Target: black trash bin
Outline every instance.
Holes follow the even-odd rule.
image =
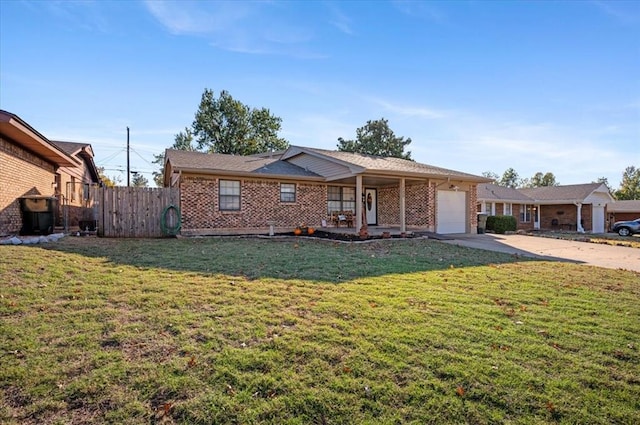
[[[477,233],[480,234],[484,234],[486,230],[486,226],[488,214],[481,213],[477,215],[477,222],[478,220],[477,229]]]
[[[19,198],[22,217],[22,227],[20,233],[22,235],[47,235],[52,233],[54,228],[55,211],[56,207],[56,198],[47,196],[27,196]]]

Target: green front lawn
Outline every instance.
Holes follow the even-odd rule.
[[[67,237],[58,243],[42,246],[0,246],[0,424],[155,423],[214,424],[298,424],[553,423],[640,423],[640,274],[562,263],[538,262],[506,255],[456,247],[430,240],[405,240],[352,244],[308,240],[219,238],[148,240],[111,240]]]

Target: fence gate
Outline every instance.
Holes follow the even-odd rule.
[[[180,218],[178,209],[180,198],[178,188],[111,187],[104,187],[99,189],[101,194],[95,200],[101,204],[97,206],[98,214],[98,235],[103,237],[134,238],[161,237],[165,236],[178,226]]]

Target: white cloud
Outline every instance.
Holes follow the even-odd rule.
[[[56,18],[62,21],[71,28],[79,28],[83,30],[100,32],[105,33],[109,32],[111,28],[105,13],[101,9],[102,5],[101,2],[89,1],[49,1],[47,2],[37,2],[33,3],[36,9],[43,6]]]
[[[225,50],[241,53],[267,55],[285,55],[308,59],[325,58],[324,54],[312,51],[307,45],[314,37],[313,27],[307,22],[301,22],[292,15],[291,4],[284,3],[223,1],[203,2],[161,2],[148,0],[145,4],[150,14],[172,34],[196,36],[208,39],[212,46]]]
[[[623,24],[636,24],[640,22],[640,8],[638,5],[637,1],[620,2],[604,1],[592,1],[591,3],[606,14]]]
[[[427,119],[438,119],[446,116],[448,113],[442,110],[437,110],[421,106],[405,105],[394,103],[378,98],[367,98],[370,102],[381,107],[388,112],[402,116],[411,117],[415,117]]]
[[[435,2],[407,0],[397,0],[392,3],[397,9],[406,15],[423,19],[437,23],[443,23],[447,21],[447,16],[440,6]]]
[[[353,35],[354,33],[352,28],[351,19],[338,8],[336,4],[330,3],[326,5],[328,6],[332,16],[328,22],[342,32],[348,35]]]

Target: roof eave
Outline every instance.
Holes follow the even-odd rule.
[[[420,178],[424,179],[449,180],[461,181],[479,183],[485,183],[490,181],[483,177],[470,175],[462,175],[453,173],[447,174],[429,173],[396,171],[373,169],[365,169],[367,170],[361,174],[372,174],[389,176],[404,177]]]
[[[234,177],[257,178],[283,179],[290,180],[299,180],[325,182],[325,178],[321,176],[305,176],[286,174],[273,174],[249,172],[240,172],[227,170],[207,169],[180,167],[172,167],[174,172],[178,171],[184,173],[207,175],[218,175]]]
[[[0,110],[0,133],[5,134],[28,150],[56,165],[61,166],[75,167],[77,164],[74,159],[55,146],[45,137],[16,115],[5,111]]]

